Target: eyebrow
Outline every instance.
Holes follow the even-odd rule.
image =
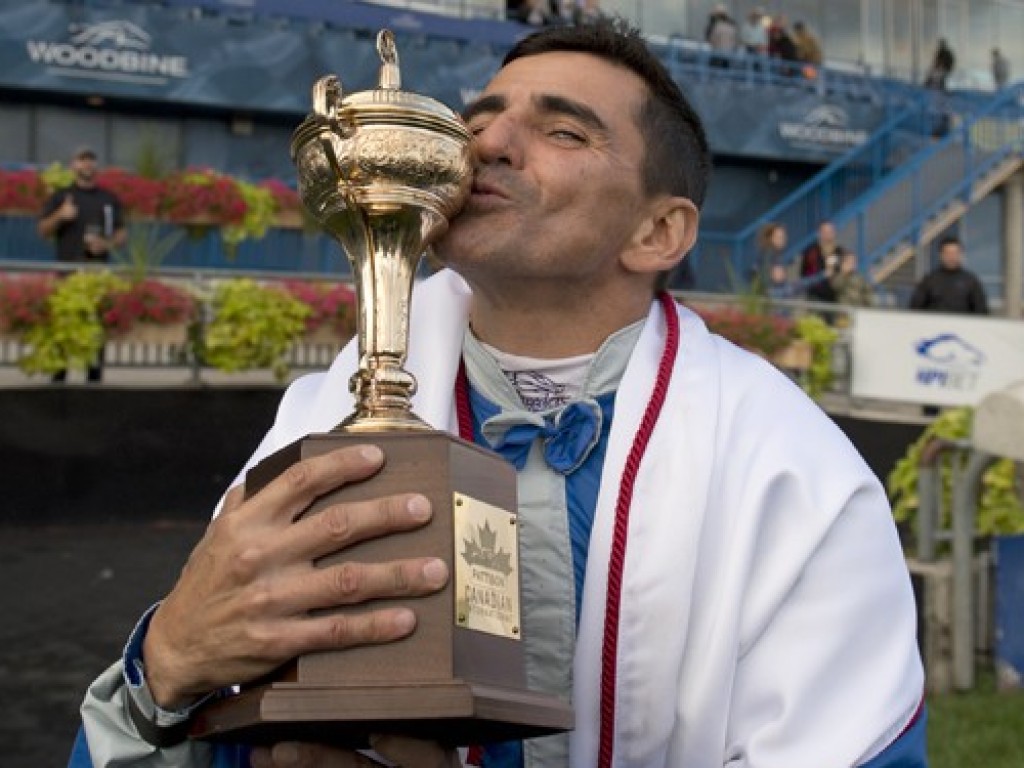
[[[565,97],[549,94],[542,94],[533,98],[540,112],[547,114],[559,114],[574,118],[589,127],[603,132],[608,130],[605,123],[594,110],[582,103]],[[466,108],[462,114],[463,120],[468,122],[480,114],[499,113],[507,109],[507,100],[503,95],[493,94],[481,98]]]

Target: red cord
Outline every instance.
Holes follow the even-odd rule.
[[[665,291],[657,296],[663,308],[667,328],[666,339],[653,391],[626,462],[617,501],[609,566],[602,654],[601,707],[598,768],[610,768],[614,749],[614,736],[617,658],[622,585],[627,546],[629,516],[634,487],[641,462],[665,401],[672,372],[677,355],[679,338],[679,322],[674,299]]]

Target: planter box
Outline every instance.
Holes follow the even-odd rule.
[[[107,342],[171,346],[178,346],[186,344],[188,340],[188,324],[181,323],[165,325],[157,325],[149,323],[141,323],[126,332],[108,337]]]
[[[771,361],[777,366],[789,370],[807,370],[811,367],[813,356],[813,348],[809,342],[798,340],[792,342],[771,357]]]
[[[322,326],[300,338],[300,343],[315,346],[324,346],[329,345],[338,349],[346,343],[348,339],[343,339],[338,331],[331,327],[327,326]]]

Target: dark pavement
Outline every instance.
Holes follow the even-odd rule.
[[[138,616],[170,588],[205,524],[178,520],[164,522],[100,524],[87,523],[29,527],[4,525],[0,528],[0,617],[0,701],[6,703],[0,725],[0,764],[8,768],[47,768],[65,765],[79,723],[78,708],[87,685],[120,654],[124,641]]]

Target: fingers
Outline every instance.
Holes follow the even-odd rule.
[[[305,558],[316,559],[356,543],[392,532],[407,531],[420,527],[430,519],[432,512],[429,499],[417,494],[403,494],[379,499],[333,505],[316,514],[302,519],[284,530],[278,543],[278,554],[286,559]]]
[[[292,522],[318,497],[344,484],[365,479],[379,471],[384,461],[383,453],[377,446],[359,445],[340,449],[301,461],[288,468],[255,495],[248,506],[262,516],[274,519],[278,522]]]
[[[372,747],[384,760],[378,761],[357,752],[333,747],[306,743],[290,742],[279,743],[271,747],[256,747],[251,751],[251,768],[378,768],[382,765],[396,766],[400,768],[456,768],[460,763],[455,750],[446,749],[433,742],[399,736],[373,736],[371,740]]]
[[[404,768],[455,768],[461,765],[456,750],[443,747],[435,742],[427,741],[396,735],[375,735],[370,738],[371,747],[392,764]]]
[[[252,750],[250,760],[252,768],[379,768],[383,764],[357,752],[322,745],[294,742],[283,742],[270,747],[257,747]]]

